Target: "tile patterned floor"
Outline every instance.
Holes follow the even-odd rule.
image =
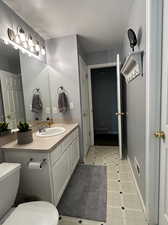
[[[79,224],[86,225],[147,225],[140,201],[137,192],[132,175],[130,167],[127,160],[119,160],[119,154],[118,147],[100,147],[96,146],[92,147],[87,156],[86,164],[97,165],[102,165],[107,166],[107,185],[108,183],[107,192],[107,222],[104,224],[96,221],[92,221],[76,218],[62,216],[60,220],[59,225],[75,225]]]

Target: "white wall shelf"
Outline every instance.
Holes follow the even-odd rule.
[[[127,83],[129,83],[137,77],[141,75],[142,77],[143,73],[143,51],[135,51],[137,52],[132,52],[126,59],[123,66],[122,65],[121,72],[125,78]]]

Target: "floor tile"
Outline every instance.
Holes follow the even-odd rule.
[[[121,209],[119,208],[108,207],[107,210],[107,223],[105,224],[109,225],[111,224],[114,225],[123,225],[123,213]]]
[[[124,182],[132,182],[133,178],[132,174],[130,173],[122,173],[120,172],[119,176],[121,181]]]
[[[119,175],[115,169],[115,171],[113,170],[112,172],[110,171],[107,172],[108,179],[117,180],[119,179]]]
[[[121,207],[122,203],[121,205],[121,197],[120,193],[114,192],[108,192],[107,195],[107,205],[113,207]]]
[[[120,186],[118,182],[110,179],[109,178],[107,182],[108,186],[107,189],[108,187],[108,191],[113,191],[118,192],[120,190]]]
[[[130,193],[135,194],[137,193],[137,192],[135,184],[127,182],[122,182],[121,184],[121,188],[124,193],[132,194]]]
[[[137,209],[141,210],[142,208],[141,203],[137,194],[123,194],[123,199],[124,205],[126,208],[133,209]]]
[[[128,210],[128,212],[127,210],[125,214],[126,216],[126,225],[147,225],[147,222],[145,220],[144,213],[140,212],[139,212]]]
[[[129,165],[121,164],[120,163],[119,168],[120,172],[123,173],[131,173],[131,170]]]

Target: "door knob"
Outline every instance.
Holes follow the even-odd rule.
[[[154,135],[156,138],[160,138],[165,139],[165,133],[162,131],[158,131],[154,133]]]

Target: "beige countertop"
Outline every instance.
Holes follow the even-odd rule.
[[[60,142],[76,128],[78,127],[78,124],[76,123],[74,124],[53,124],[52,127],[59,126],[63,127],[67,130],[62,134],[57,136],[47,137],[40,137],[36,136],[36,133],[33,134],[33,142],[29,144],[23,145],[19,145],[17,144],[17,140],[11,142],[0,147],[1,150],[22,150],[39,151],[52,151]]]

